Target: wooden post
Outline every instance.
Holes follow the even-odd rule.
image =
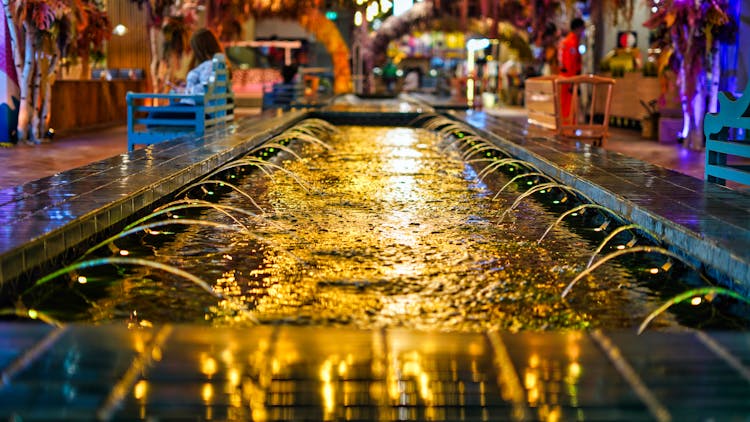
[[[460,17],[460,27],[462,31],[466,31],[468,26],[468,16],[469,0],[461,0]]]

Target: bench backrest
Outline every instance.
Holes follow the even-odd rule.
[[[225,56],[221,53],[217,53],[213,58],[212,73],[206,88],[205,98],[206,110],[206,127],[210,127],[219,122],[224,121],[229,121],[233,119],[234,96],[232,90],[232,86]]]
[[[234,97],[225,56],[220,53],[214,56],[212,63],[212,73],[206,86],[204,94],[148,93],[138,93],[128,92],[126,99],[128,110],[128,146],[131,151],[137,144],[151,144],[164,141],[188,134],[203,136],[207,128],[233,121]]]
[[[750,158],[750,144],[747,140],[746,134],[750,129],[750,118],[748,114],[750,107],[750,82],[739,98],[729,92],[721,92],[719,96],[719,113],[706,113],[703,124],[706,146],[706,161],[704,174],[706,181],[725,185],[727,180],[750,186],[750,166],[746,165]],[[729,155],[732,159],[728,160]]]

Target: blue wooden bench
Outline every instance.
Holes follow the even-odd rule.
[[[189,134],[203,136],[206,129],[231,122],[234,118],[234,98],[224,55],[220,53],[213,58],[213,73],[206,87],[205,94],[197,95],[166,93],[138,93],[128,92],[126,96],[127,108],[128,148],[131,152],[136,145],[147,145],[161,142]],[[194,106],[180,102],[186,99],[193,100]]]
[[[750,130],[750,117],[746,116],[750,105],[750,84],[748,84],[741,97],[737,98],[732,94],[722,91],[719,96],[719,113],[707,113],[704,119],[704,132],[706,140],[706,152],[705,179],[710,182],[724,185],[729,180],[750,186],[750,143],[738,136],[740,130],[745,131]],[[733,163],[728,163],[728,156],[733,156]]]

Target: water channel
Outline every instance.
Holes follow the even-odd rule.
[[[411,329],[473,332],[496,328],[513,331],[635,327],[669,296],[686,290],[700,279],[692,270],[655,254],[626,260],[611,260],[580,281],[563,301],[560,293],[587,265],[612,220],[590,210],[589,217],[569,218],[547,231],[565,208],[556,209],[571,196],[560,193],[548,202],[539,199],[543,192],[519,202],[519,187],[548,181],[522,177],[503,190],[513,175],[483,172],[482,160],[467,160],[455,143],[431,130],[402,127],[342,126],[326,140],[331,148],[313,142],[294,142],[268,160],[285,171],[245,166],[228,171],[223,178],[240,190],[208,184],[193,188],[189,194],[248,211],[242,215],[211,208],[170,212],[166,217],[222,223],[223,227],[201,225],[167,226],[127,236],[97,250],[94,256],[128,256],[170,265],[202,278],[222,297],[221,301],[186,279],[148,267],[114,266],[76,271],[72,279],[63,276],[47,287],[22,295],[23,306],[39,309],[56,320],[93,322],[128,321],[143,325],[165,322],[185,322],[221,325],[274,324],[329,325],[361,328],[402,327]],[[687,327],[737,328],[748,325],[705,301],[677,307],[652,321],[652,329],[683,329]],[[633,238],[623,232],[602,255]]]

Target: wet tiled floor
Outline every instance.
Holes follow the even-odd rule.
[[[127,151],[127,132],[125,126],[116,126],[99,130],[58,135],[53,142],[33,146],[22,144],[12,148],[0,148],[0,160],[3,169],[0,173],[0,189],[12,187],[124,153]],[[702,151],[692,151],[678,144],[661,144],[654,140],[642,139],[638,130],[612,128],[612,136],[605,149],[616,152],[653,164],[701,179],[703,178],[705,156]],[[525,116],[523,109],[511,108],[486,110],[491,115],[523,120]],[[249,109],[241,114],[250,118],[257,117],[257,110]]]
[[[394,329],[365,331],[337,328],[265,326],[242,330],[218,327],[160,326],[147,329],[131,329],[121,326],[71,326],[66,328],[5,324],[0,326],[2,385],[0,413],[4,419],[29,421],[74,420],[431,420],[546,420],[743,420],[750,412],[750,381],[747,370],[750,353],[746,335],[723,333],[692,333],[648,334],[638,337],[629,332],[499,333],[428,333]]]

